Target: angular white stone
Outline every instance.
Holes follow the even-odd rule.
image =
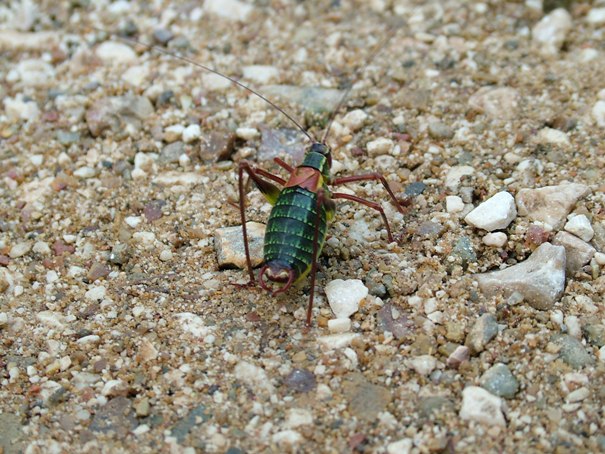
[[[238,0],[206,0],[204,3],[204,11],[211,13],[229,20],[238,21],[245,21],[253,10],[253,6]]]
[[[573,24],[571,15],[563,8],[557,8],[542,18],[532,29],[532,40],[536,45],[541,53],[547,55],[556,55],[561,48],[569,31]]]
[[[305,425],[309,425],[313,424],[313,416],[311,411],[307,409],[299,408],[293,408],[288,410],[286,414],[286,418],[284,424],[284,428],[289,429],[293,429]]]
[[[588,219],[585,215],[581,214],[572,217],[565,225],[564,228],[567,231],[575,235],[584,241],[588,242],[592,239],[594,235],[594,231]]]
[[[605,7],[601,7],[597,8],[592,8],[588,13],[586,17],[586,21],[589,23],[594,24],[604,24],[605,22]]]
[[[438,364],[438,360],[434,357],[430,355],[421,355],[412,358],[408,360],[408,366],[409,366],[420,375],[427,376],[436,368]]]
[[[507,298],[515,292],[519,292],[528,303],[537,309],[544,310],[550,309],[555,302],[559,299],[563,292],[565,284],[565,270],[566,256],[565,249],[560,246],[555,246],[549,243],[542,243],[527,260],[511,267],[501,270],[475,275],[482,292],[489,296],[501,293]]]
[[[578,201],[591,192],[590,188],[586,185],[575,183],[566,183],[555,186],[548,186],[536,189],[522,189],[516,194],[516,199],[519,215],[528,217],[532,220],[544,222],[555,229],[560,228],[569,213]]]
[[[180,324],[183,331],[192,335],[195,337],[202,338],[209,334],[212,330],[211,328],[205,325],[203,319],[199,316],[195,314],[186,312],[176,314],[175,317]]]
[[[351,320],[348,318],[337,318],[335,319],[328,320],[328,330],[332,333],[344,333],[350,331],[351,327]]]
[[[103,286],[94,286],[96,287],[91,287],[85,294],[85,298],[92,301],[97,301],[101,300],[105,297],[106,293],[106,288]]]
[[[462,177],[474,174],[474,168],[469,166],[455,166],[450,168],[445,178],[445,187],[455,192],[460,186],[460,181]]]
[[[250,65],[242,68],[243,76],[246,79],[253,81],[258,84],[265,84],[274,81],[279,78],[279,71],[277,67],[266,65]]]
[[[464,220],[475,227],[490,231],[502,229],[506,228],[515,218],[517,214],[514,198],[510,193],[504,191],[496,194],[482,203],[468,214]]]
[[[284,430],[274,434],[272,437],[272,441],[278,445],[297,445],[303,441],[303,437],[299,432],[292,430]]]
[[[187,143],[191,143],[200,138],[201,134],[201,129],[199,125],[197,124],[193,124],[188,126],[183,130],[182,134],[182,138],[183,142]]]
[[[605,128],[605,101],[601,100],[598,100],[594,105],[592,109],[592,115],[596,122],[599,127]]]
[[[241,361],[234,367],[234,372],[235,378],[243,382],[252,389],[257,392],[266,392],[273,393],[274,388],[265,370],[262,368],[246,361]]]
[[[245,252],[245,246],[243,240],[242,226],[227,227],[216,229],[214,243],[218,263],[220,268],[230,267],[234,266],[241,269],[246,269],[247,266]],[[246,222],[250,256],[253,267],[261,264],[263,260],[264,237],[266,228],[265,224],[254,222]]]
[[[346,126],[350,131],[354,132],[360,129],[364,125],[366,120],[367,120],[368,116],[363,110],[359,109],[355,109],[355,110],[348,112],[341,120],[344,126]]]
[[[413,445],[413,440],[410,438],[406,438],[390,443],[387,447],[387,454],[408,454],[411,452]]]
[[[489,233],[485,235],[482,239],[482,241],[485,245],[493,247],[503,247],[506,243],[508,239],[507,235],[503,232],[492,232],[494,233]]]
[[[543,144],[551,144],[566,148],[570,145],[570,141],[568,135],[564,132],[556,129],[545,127],[538,132],[537,138],[537,142]]]
[[[322,336],[317,339],[320,345],[326,349],[329,350],[337,349],[347,347],[358,334],[354,333],[346,332],[348,333],[331,334],[333,335]]]
[[[259,137],[260,136],[260,132],[256,128],[248,127],[241,127],[236,129],[236,134],[238,138],[245,140],[253,140]]]
[[[513,119],[517,114],[519,99],[519,95],[518,91],[510,87],[493,87],[487,86],[480,89],[470,97],[468,103],[471,108],[480,112],[484,113],[489,117],[494,119],[507,120]]]
[[[96,50],[96,55],[106,64],[118,65],[132,61],[136,59],[136,52],[129,46],[120,42],[106,41],[99,45]]]
[[[481,387],[473,386],[467,386],[462,393],[463,397],[462,406],[459,414],[462,419],[476,421],[485,424],[491,425],[506,426],[506,424],[502,410],[503,406],[503,402],[501,398],[493,395]]]
[[[394,147],[394,142],[390,139],[384,137],[368,142],[366,146],[369,157],[374,157],[382,155],[390,154]]]
[[[458,196],[446,196],[446,211],[449,213],[457,213],[463,211],[465,206],[463,200]]]
[[[337,279],[327,283],[325,290],[330,306],[337,318],[347,318],[358,310],[360,301],[368,295],[368,289],[361,280],[357,279],[345,280]]]

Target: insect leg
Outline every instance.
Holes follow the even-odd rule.
[[[279,193],[279,189],[274,185],[260,178],[259,175],[270,179],[280,184],[285,184],[285,180],[262,169],[255,169],[246,161],[241,161],[239,167],[238,177],[239,195],[239,201],[240,213],[242,225],[242,229],[247,266],[250,278],[250,283],[255,283],[254,273],[250,256],[245,213],[245,195],[243,177],[243,173],[246,172],[260,190],[270,202],[274,203]]]
[[[381,215],[385,224],[388,236],[389,242],[393,242],[394,240],[392,236],[390,226],[388,222],[387,218],[381,205],[379,204],[356,196],[343,193],[332,193],[332,197],[335,199],[345,199],[360,203],[366,206],[378,211]]]
[[[311,282],[309,302],[307,312],[306,326],[310,328],[311,322],[312,310],[314,299],[315,284],[317,268],[317,257],[319,253],[319,235],[321,215],[320,214],[323,207],[328,201],[325,195],[325,191],[322,189],[318,189],[316,207],[317,214],[315,222],[311,271]]]
[[[395,196],[383,175],[379,173],[371,173],[364,175],[356,175],[348,176],[337,178],[331,181],[331,185],[339,185],[351,182],[366,181],[380,181],[383,186],[386,190],[391,198],[394,204],[400,213],[403,213],[403,209]]]
[[[274,160],[275,164],[276,163],[290,173],[294,172],[294,168],[278,157],[275,157]]]

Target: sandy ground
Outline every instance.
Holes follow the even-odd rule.
[[[603,249],[605,242],[603,183],[605,120],[605,3],[541,2],[253,1],[50,2],[21,1],[0,4],[0,93],[4,103],[0,121],[0,452],[334,452],[604,452],[605,352]],[[271,159],[275,154],[294,164],[309,141],[290,121],[258,98],[188,63],[112,37],[114,32],[178,52],[260,89],[316,136],[322,133],[335,100],[353,80],[355,86],[336,119],[329,138],[337,176],[378,171],[385,175],[405,210],[397,212],[378,183],[350,184],[345,190],[382,203],[397,240],[390,245],[380,216],[367,207],[341,201],[320,261],[313,327],[303,326],[309,282],[275,298],[258,289],[231,285],[247,281],[244,270],[218,268],[214,238],[218,228],[239,225],[236,164],[244,158],[285,177]],[[544,226],[519,213],[493,238],[463,220],[467,212],[497,192],[539,188],[564,182],[581,184],[586,190],[563,215],[585,215],[592,227],[590,258],[568,273],[557,300],[537,310],[522,293],[481,293],[474,275],[524,262],[542,241],[550,240],[563,226]],[[360,279],[369,290],[344,333],[332,333],[327,322],[334,317],[323,290],[334,279]],[[271,207],[250,185],[248,219],[264,223]],[[541,34],[535,25],[558,5],[568,9],[551,17],[555,32]],[[393,36],[370,63],[371,50],[392,32]]]

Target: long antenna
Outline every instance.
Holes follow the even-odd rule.
[[[177,53],[172,52],[158,46],[144,43],[136,39],[122,36],[93,26],[90,27],[100,32],[107,33],[122,41],[132,44],[139,45],[143,47],[188,63],[228,80],[239,87],[255,95],[267,103],[281,113],[300,129],[313,143],[318,141],[312,136],[290,115],[283,109],[278,106],[273,102],[260,93],[258,92],[234,78],[226,75],[212,68],[202,64],[192,59]]]
[[[340,110],[351,91],[354,85],[361,77],[361,73],[366,67],[372,63],[375,58],[395,34],[396,30],[394,26],[390,26],[388,32],[388,33],[374,48],[368,57],[364,66],[362,67],[358,67],[354,74],[353,82],[349,84],[349,85],[331,114],[328,125],[322,137],[321,143],[324,144],[327,138],[338,111]]]

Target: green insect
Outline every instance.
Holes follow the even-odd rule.
[[[286,179],[243,161],[239,165],[239,205],[247,266],[251,285],[256,283],[250,255],[245,212],[245,196],[244,173],[250,178],[273,206],[266,227],[263,264],[258,277],[260,286],[274,295],[284,292],[311,273],[311,283],[306,322],[307,326],[311,325],[312,310],[318,257],[322,250],[326,238],[328,222],[334,218],[336,208],[335,199],[344,199],[360,203],[379,212],[382,217],[387,231],[389,242],[394,242],[387,218],[380,204],[349,194],[330,191],[330,187],[352,182],[367,181],[380,181],[397,209],[403,211],[385,178],[380,173],[373,173],[335,178],[331,176],[332,157],[330,148],[325,143],[335,117],[352,88],[351,83],[333,111],[321,141],[315,139],[294,118],[263,95],[233,78],[184,56],[170,52],[160,47],[147,45],[130,38],[118,37],[125,41],[141,45],[181,60],[226,79],[263,100],[276,109],[298,127],[312,142],[299,166],[293,167],[277,157],[273,160],[290,174]],[[392,28],[386,37],[374,50],[368,59],[369,64],[395,32]]]

